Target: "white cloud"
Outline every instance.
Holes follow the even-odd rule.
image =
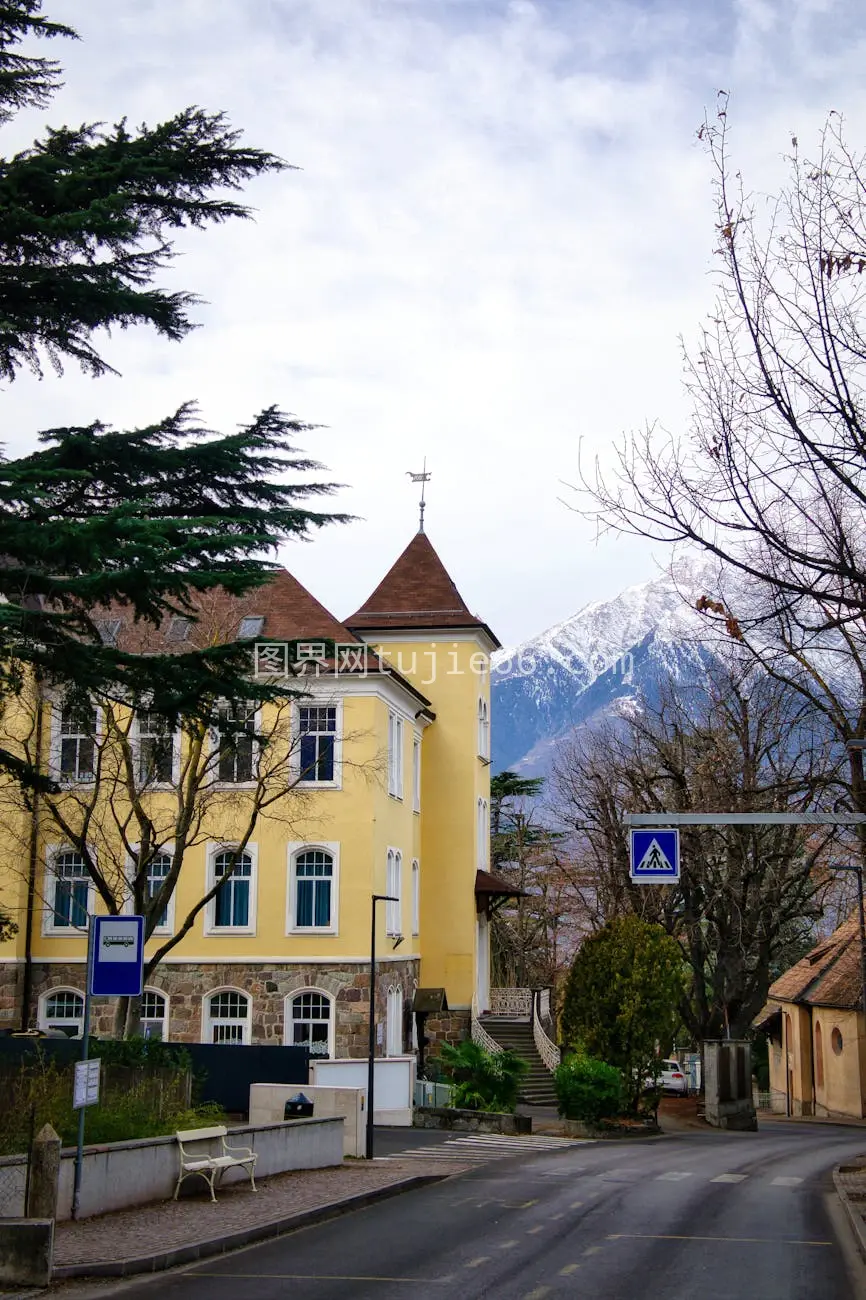
[[[181,345],[162,344],[142,330],[118,336],[106,346],[123,379],[20,379],[3,396],[7,447],[21,446],[39,427],[94,418],[143,423],[196,396],[208,421],[227,428],[271,401],[326,426],[308,445],[349,488],[339,503],[365,520],[286,551],[286,563],[337,613],[344,616],[366,596],[408,540],[415,525],[417,492],[403,475],[426,454],[431,466],[428,530],[469,602],[511,642],[654,571],[648,547],[623,541],[593,546],[592,530],[558,503],[562,479],[574,478],[578,442],[604,459],[619,432],[654,418],[674,429],[684,421],[677,336],[691,333],[710,303],[713,235],[708,169],[694,132],[720,85],[730,92],[735,155],[752,187],[771,188],[792,130],[808,142],[831,107],[846,112],[854,139],[866,128],[862,74],[866,17],[848,0],[734,0],[726,5],[648,0],[644,3],[321,0],[57,0],[52,13],[79,28],[82,43],[61,49],[68,80],[46,119],[159,119],[191,101],[226,110],[251,143],[272,149],[304,169],[259,181],[248,189],[259,219],[184,238],[170,282],[203,293],[202,329]],[[7,129],[7,151],[33,135],[37,122],[20,120]]]

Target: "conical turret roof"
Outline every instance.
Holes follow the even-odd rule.
[[[347,626],[354,631],[420,630],[474,628],[484,631],[496,647],[500,643],[487,625],[470,611],[425,532],[418,531],[378,586],[355,614],[345,620]]]

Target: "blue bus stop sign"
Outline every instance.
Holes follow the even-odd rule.
[[[92,919],[94,929],[90,976],[91,980],[90,992],[94,996],[140,996],[143,988],[144,918],[140,916],[97,916]]]
[[[634,830],[630,831],[630,878],[637,883],[676,883],[680,877],[679,831],[675,829],[657,830]]]

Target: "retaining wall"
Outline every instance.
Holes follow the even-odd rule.
[[[179,1147],[173,1135],[97,1146],[85,1146],[81,1188],[80,1218],[85,1218],[136,1205],[167,1199],[173,1195],[179,1167]],[[230,1146],[251,1147],[258,1155],[255,1172],[257,1178],[297,1169],[323,1168],[343,1163],[343,1118],[313,1118],[257,1126],[247,1125],[229,1129],[227,1141]],[[23,1157],[0,1158],[0,1179],[9,1187],[19,1182],[18,1196],[7,1198],[6,1214],[24,1214],[25,1163]],[[75,1149],[64,1149],[61,1160],[58,1220],[71,1218]],[[202,1178],[185,1179],[181,1195],[207,1192]],[[224,1176],[224,1185],[249,1179],[242,1169],[232,1169]],[[221,1154],[218,1138],[211,1143],[211,1155]]]

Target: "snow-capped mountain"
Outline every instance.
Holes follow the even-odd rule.
[[[633,707],[639,696],[655,699],[662,684],[672,680],[694,685],[702,678],[718,647],[718,638],[693,606],[699,594],[714,591],[713,570],[698,564],[679,566],[674,577],[666,575],[627,589],[611,601],[592,603],[535,638],[496,653],[492,662],[493,770],[514,769],[530,775],[548,769],[556,743],[578,728]]]

